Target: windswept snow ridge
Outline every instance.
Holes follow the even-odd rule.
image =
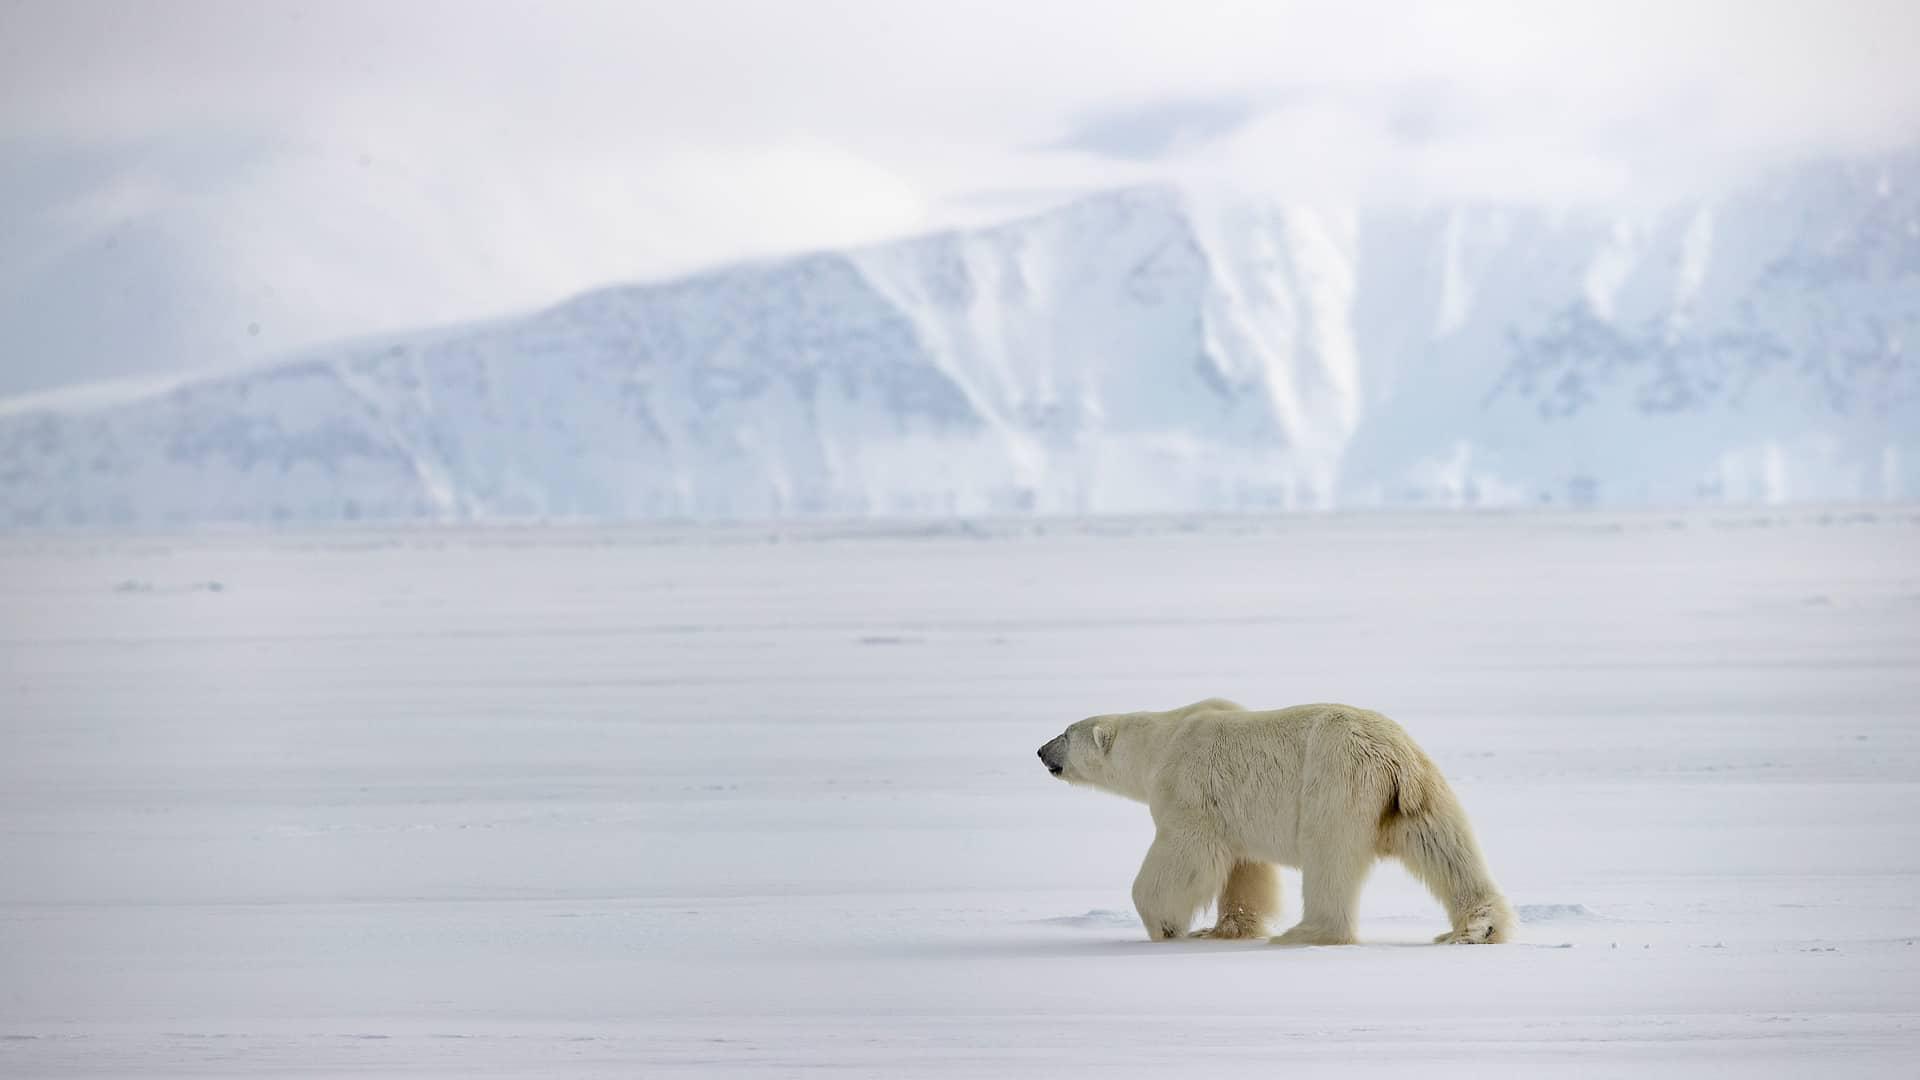
[[[673,282],[602,289],[525,318],[324,350],[261,369],[160,385],[88,388],[0,403],[0,525],[383,519],[647,518],[1261,510],[1387,505],[1648,504],[1911,498],[1919,494],[1920,150],[1889,158],[1807,166],[1716,201],[1624,215],[1485,206],[1365,210],[1168,189],[1115,191],[1004,226],[734,267]]]

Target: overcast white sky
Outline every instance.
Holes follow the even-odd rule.
[[[0,393],[104,375],[233,362],[325,338],[510,311],[608,281],[658,276],[748,255],[861,242],[933,226],[995,218],[1082,190],[1164,177],[1213,181],[1313,198],[1621,199],[1710,184],[1800,154],[1881,150],[1920,135],[1920,3],[1384,3],[1048,2],[380,2],[0,2]]]

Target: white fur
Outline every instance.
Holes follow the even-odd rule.
[[[1263,935],[1280,904],[1275,865],[1301,869],[1305,910],[1299,923],[1273,940],[1281,944],[1351,944],[1360,890],[1378,857],[1397,857],[1428,886],[1447,911],[1453,928],[1435,940],[1444,943],[1495,943],[1509,938],[1516,919],[1487,870],[1465,813],[1436,766],[1396,723],[1375,712],[1332,703],[1253,712],[1217,698],[1173,710],[1099,716],[1078,722],[1041,752],[1058,760],[1066,781],[1099,788],[1148,804],[1157,830],[1133,888],[1133,902],[1152,939],[1185,937],[1194,916],[1212,901],[1218,908],[1217,924],[1200,936],[1247,937]]]

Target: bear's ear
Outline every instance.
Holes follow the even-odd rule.
[[[1106,724],[1095,724],[1092,730],[1093,741],[1098,751],[1104,754],[1109,752],[1113,743],[1114,733],[1112,728]]]

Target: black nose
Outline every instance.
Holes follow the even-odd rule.
[[[1059,750],[1062,739],[1057,737],[1045,744],[1037,751],[1037,755],[1050,773],[1057,776],[1062,772],[1063,764],[1059,758]]]

